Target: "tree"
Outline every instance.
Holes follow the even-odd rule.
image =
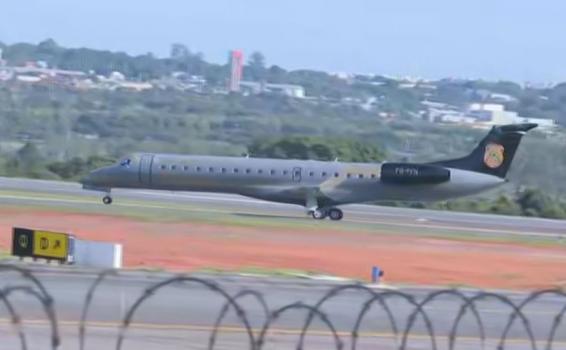
[[[90,156],[87,160],[77,157],[71,159],[65,162],[55,162],[47,165],[47,169],[61,177],[61,178],[66,180],[73,179],[78,179],[93,170],[101,167],[110,165],[114,163],[114,159],[98,156]]]
[[[276,65],[272,65],[267,71],[266,74],[266,80],[272,83],[285,83],[286,81],[287,71],[280,67]]]
[[[34,143],[28,142],[22,148],[17,151],[17,158],[22,164],[29,165],[40,163],[44,160],[38,148]]]
[[[190,56],[190,52],[186,45],[179,43],[175,43],[171,45],[170,56],[170,58],[177,60],[180,60],[188,58]]]
[[[331,139],[315,137],[286,137],[272,141],[255,141],[249,148],[249,153],[255,156],[288,159],[313,159],[327,161],[338,159],[342,161],[359,162],[376,162],[385,159],[385,153],[375,146],[361,143],[357,141],[346,139]]]
[[[252,53],[248,62],[245,73],[248,79],[255,81],[261,81],[265,80],[266,76],[265,56],[260,52],[257,51]]]
[[[250,59],[248,64],[252,67],[260,68],[265,69],[265,56],[260,52],[256,51],[251,54]]]
[[[20,149],[17,152],[6,164],[6,171],[9,176],[23,176],[33,178],[54,178],[53,174],[49,173],[44,166],[45,162],[44,158],[37,147],[34,143],[28,142]]]
[[[43,41],[38,44],[38,48],[39,52],[49,53],[53,53],[59,49],[59,47],[57,43],[52,39],[50,38]]]
[[[521,215],[521,207],[511,198],[505,195],[500,195],[496,200],[492,202],[490,207],[488,211],[492,213],[507,215]]]
[[[522,215],[552,218],[566,218],[566,213],[560,202],[552,198],[541,190],[535,189],[528,189],[518,193],[517,202],[520,206],[524,214]]]

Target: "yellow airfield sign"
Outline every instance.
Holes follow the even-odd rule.
[[[35,230],[33,238],[34,242],[33,247],[33,255],[37,257],[60,259],[66,259],[69,253],[69,242],[67,234],[54,232]]]

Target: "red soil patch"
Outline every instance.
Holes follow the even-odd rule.
[[[12,226],[21,226],[71,232],[84,239],[113,241],[124,244],[125,265],[129,267],[161,267],[177,270],[191,270],[209,267],[228,269],[239,269],[245,267],[282,268],[317,271],[343,276],[365,279],[369,277],[371,266],[377,264],[386,271],[386,280],[391,283],[440,284],[463,284],[481,287],[502,288],[541,288],[566,284],[566,249],[558,247],[536,247],[513,243],[508,244],[479,242],[470,242],[353,232],[301,230],[269,229],[238,227],[196,223],[168,223],[140,222],[134,219],[97,215],[90,215],[40,211],[31,213],[10,209],[0,209],[0,247],[9,251]]]

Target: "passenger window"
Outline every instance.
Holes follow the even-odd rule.
[[[197,166],[196,169],[197,172],[200,172],[201,171],[201,167],[199,166]]]
[[[246,174],[250,174],[251,173],[251,169],[248,168],[245,170]]]
[[[347,176],[347,178],[351,178],[352,174],[350,173],[348,173]]]
[[[234,168],[233,171],[234,173],[238,173],[239,171],[239,169],[238,168]]]
[[[161,170],[166,170],[167,166],[163,164],[162,166],[161,164]]]
[[[283,170],[283,175],[288,175],[289,171],[287,170]]]
[[[371,174],[371,178],[374,179],[376,178],[376,174]]]
[[[186,171],[190,170],[189,169],[189,167],[185,165],[184,167],[183,165],[183,170]]]
[[[227,171],[227,169],[223,167],[222,169],[221,167],[221,172],[224,173],[228,172]]]
[[[258,174],[262,174],[263,172],[263,170],[262,169],[258,169],[257,173],[258,171]]]
[[[171,170],[176,170],[176,165],[172,165],[171,168]]]
[[[364,177],[364,175],[363,174],[359,174],[358,177],[359,179],[363,179]]]
[[[326,172],[322,172],[321,176],[322,174],[322,177],[326,177],[327,175],[327,173]]]
[[[338,172],[336,172],[335,174],[334,172],[334,177],[338,178],[340,176]]]
[[[276,171],[272,169],[271,171],[270,169],[270,175],[275,175]]]
[[[310,171],[309,174],[309,176],[312,176],[310,177],[314,176],[314,172],[312,171]]]

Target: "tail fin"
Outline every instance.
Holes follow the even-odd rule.
[[[513,159],[522,137],[526,132],[538,126],[537,124],[525,123],[527,124],[514,124],[499,126],[494,126],[488,134],[468,156],[462,158],[451,160],[435,162],[430,164],[446,167],[473,171],[493,175],[501,178],[505,178]]]

